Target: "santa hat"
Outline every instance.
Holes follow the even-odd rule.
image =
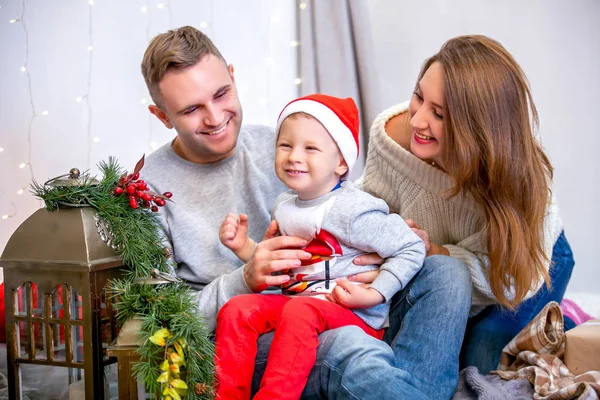
[[[289,116],[295,113],[304,113],[310,115],[320,122],[329,133],[336,143],[348,167],[347,175],[349,174],[358,157],[359,149],[359,116],[357,107],[352,98],[345,98],[345,99],[319,94],[314,94],[296,99],[286,105],[280,114],[277,122],[276,131],[277,136],[284,120]]]

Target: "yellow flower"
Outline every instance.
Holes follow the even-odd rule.
[[[164,383],[168,381],[169,379],[169,373],[170,372],[166,371],[162,373],[161,374],[157,379],[157,382],[162,383]]]
[[[168,392],[171,397],[172,395],[173,400],[181,400],[181,398],[179,394],[176,389],[172,388],[168,388]]]
[[[171,386],[178,389],[187,389],[188,387],[184,381],[180,379],[175,379],[170,382],[170,384]]]
[[[179,365],[175,364],[171,364],[170,367],[169,366],[171,372],[174,373],[179,374],[180,372],[180,370]]]
[[[162,328],[155,332],[149,339],[150,341],[159,346],[165,346],[166,340],[165,342],[165,338],[168,338],[172,336],[169,331],[165,328]]]
[[[169,356],[171,360],[174,364],[183,365],[184,363],[184,358],[177,353],[175,352],[174,352],[169,355]]]
[[[163,371],[168,371],[169,369],[169,364],[168,360],[165,360],[162,364],[160,368]]]
[[[184,355],[182,346],[177,342],[176,343],[175,341],[174,346],[177,352],[181,357],[183,359],[184,359]]]

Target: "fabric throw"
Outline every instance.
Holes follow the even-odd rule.
[[[561,359],[564,355],[565,345],[565,340],[563,316],[559,304],[555,302],[549,302],[540,312],[503,350],[497,370],[490,372],[507,380],[526,379],[533,384],[535,392],[532,398],[555,400],[567,399],[596,400],[600,399],[600,371],[591,371],[575,376],[570,372]]]

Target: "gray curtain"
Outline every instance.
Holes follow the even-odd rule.
[[[372,41],[372,32],[368,15],[367,0],[297,0],[297,24],[300,41],[298,57],[298,70],[302,81],[300,85],[300,95],[307,95],[313,93],[321,93],[341,97],[352,97],[359,107],[361,120],[360,156],[349,179],[355,179],[362,174],[367,148],[370,125],[381,110],[380,97],[375,65]],[[303,3],[305,8],[299,7]]]

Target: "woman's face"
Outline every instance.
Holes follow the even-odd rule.
[[[409,104],[410,124],[412,128],[412,134],[410,144],[410,150],[414,155],[428,163],[435,163],[438,167],[443,168],[441,157],[441,150],[443,145],[444,133],[444,117],[443,113],[444,99],[444,75],[442,65],[438,62],[434,62],[427,70],[418,84]]]

